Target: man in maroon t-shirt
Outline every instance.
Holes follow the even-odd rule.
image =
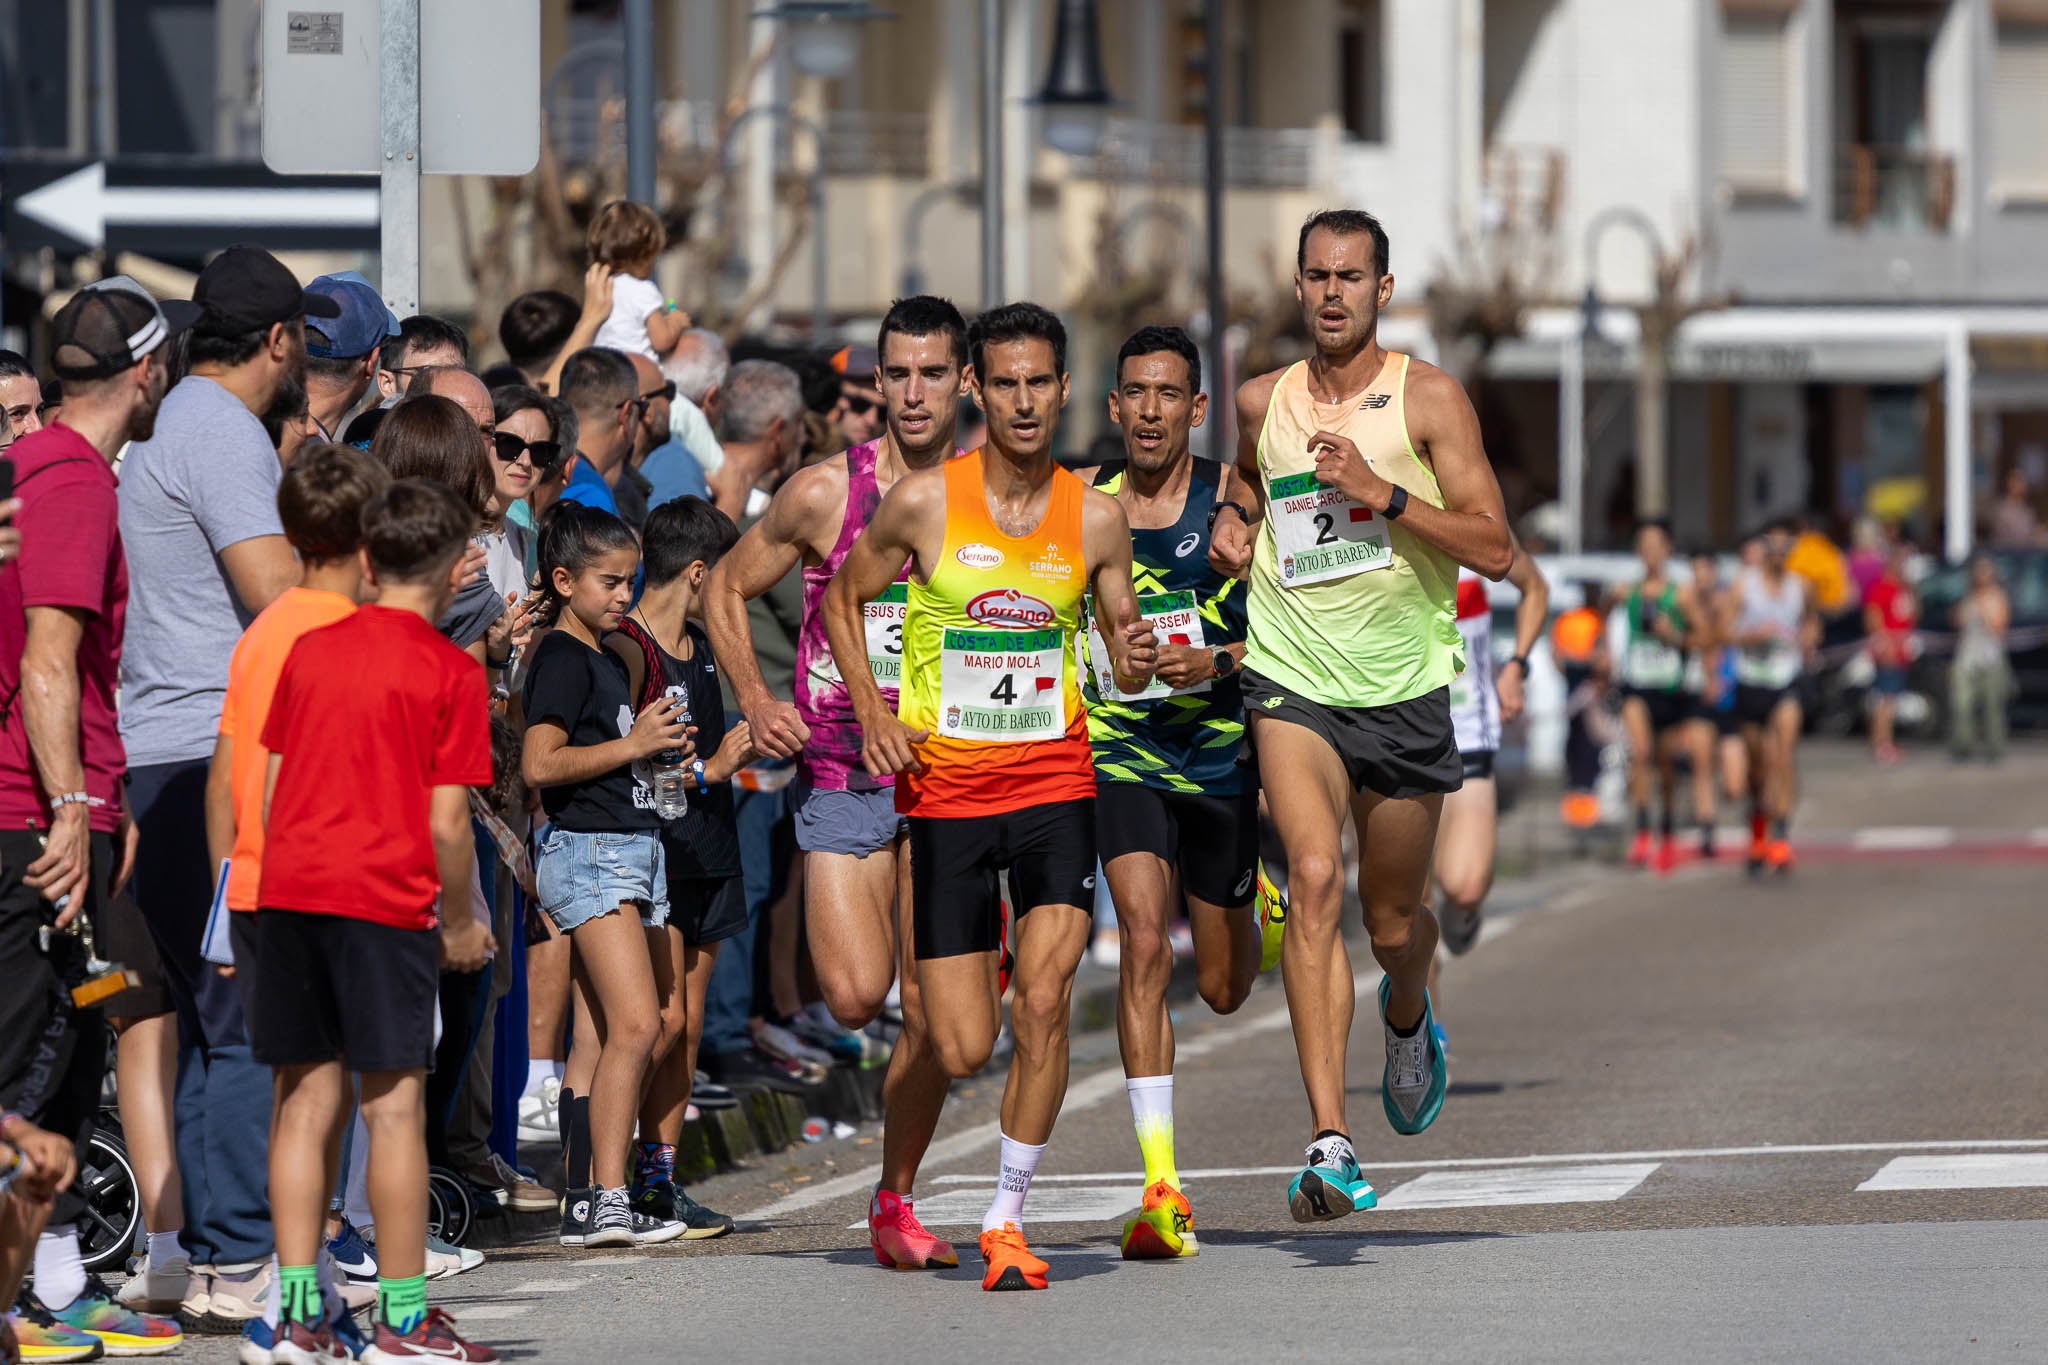
[[[86,977],[85,944],[73,934],[55,933],[44,950],[38,931],[98,923],[102,903],[118,879],[115,844],[125,822],[120,789],[126,762],[114,715],[127,585],[112,460],[127,442],[149,436],[167,383],[161,343],[190,320],[190,305],[159,306],[134,282],[118,276],[78,293],[53,320],[54,365],[68,387],[62,421],[16,440],[5,453],[13,468],[22,551],[0,568],[0,983],[0,1109],[18,1112],[76,1142],[82,1164],[98,1105],[105,1054],[105,1022],[99,1009],[76,1009],[70,991]],[[76,1186],[58,1198],[36,1251],[35,1294],[59,1319],[159,1341],[179,1335],[172,1324],[127,1313],[87,1287],[73,1225],[84,1207]]]

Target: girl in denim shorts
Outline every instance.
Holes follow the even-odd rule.
[[[610,1246],[670,1240],[686,1231],[684,1224],[637,1215],[629,1206],[627,1154],[659,1024],[659,1005],[645,928],[663,926],[668,916],[667,879],[648,762],[663,750],[691,748],[675,700],[664,696],[634,714],[625,665],[600,643],[629,607],[640,552],[633,531],[614,515],[567,502],[558,504],[540,537],[541,621],[552,627],[533,653],[524,691],[527,725],[521,760],[525,782],[539,794],[550,827],[541,838],[536,877],[541,908],[570,939],[578,1018],[561,1094],[568,1185],[561,1239],[564,1245]]]

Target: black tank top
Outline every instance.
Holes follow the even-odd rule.
[[[637,620],[627,616],[617,628],[641,651],[646,667],[635,713],[665,693],[682,701],[686,723],[696,726],[694,741],[697,757],[708,763],[723,741],[727,727],[716,667],[707,637],[696,624],[684,624],[692,655],[688,660],[678,659],[660,647]],[[741,867],[731,783],[713,783],[705,793],[689,787],[687,812],[680,820],[664,822],[662,832],[669,875],[673,878],[721,878],[740,875]]]

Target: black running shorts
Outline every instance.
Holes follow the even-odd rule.
[[[1375,707],[1333,707],[1295,695],[1249,670],[1240,675],[1251,742],[1256,746],[1260,727],[1268,721],[1286,722],[1314,731],[1338,754],[1354,792],[1369,790],[1387,799],[1411,799],[1458,790],[1462,782],[1462,761],[1455,740],[1447,686],[1403,702]]]
[[[988,816],[949,818],[910,816],[915,957],[922,960],[998,951],[1002,935],[998,873],[1008,872],[1014,915],[1019,918],[1040,905],[1072,905],[1088,912],[1094,903],[1095,849],[1095,800],[1083,799],[1037,805]]]
[[[1801,700],[1798,685],[1782,688],[1758,687],[1739,683],[1735,687],[1733,711],[1741,725],[1748,726],[1762,726],[1768,724],[1773,714],[1781,703],[1788,700],[1796,704]]]
[[[686,945],[693,947],[707,946],[735,936],[747,926],[747,909],[742,878],[738,876],[719,878],[687,878],[671,876],[668,880],[670,912],[667,924],[679,930]]]
[[[1624,700],[1639,700],[1646,708],[1653,734],[1669,730],[1693,720],[1697,714],[1697,701],[1691,694],[1681,691],[1648,690],[1631,688],[1624,691]]]
[[[439,991],[440,949],[438,929],[408,930],[335,915],[268,909],[256,913],[257,978],[248,1023],[255,1060],[269,1066],[300,1066],[342,1060],[355,1072],[393,1072],[430,1069],[435,1053],[434,1020]]]
[[[1474,750],[1461,752],[1462,780],[1467,782],[1478,780],[1491,780],[1494,776],[1497,750]]]
[[[1171,792],[1136,783],[1097,781],[1096,836],[1099,857],[1105,866],[1128,853],[1152,854],[1177,867],[1185,895],[1228,909],[1248,905],[1252,899],[1258,855],[1258,817],[1256,792],[1222,796]]]

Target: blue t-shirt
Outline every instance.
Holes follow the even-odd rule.
[[[694,496],[710,501],[710,493],[702,465],[681,440],[672,438],[646,456],[638,472],[653,486],[648,498],[649,509],[686,496]]]
[[[586,457],[578,456],[560,500],[575,502],[617,515],[618,507],[611,488]]]

